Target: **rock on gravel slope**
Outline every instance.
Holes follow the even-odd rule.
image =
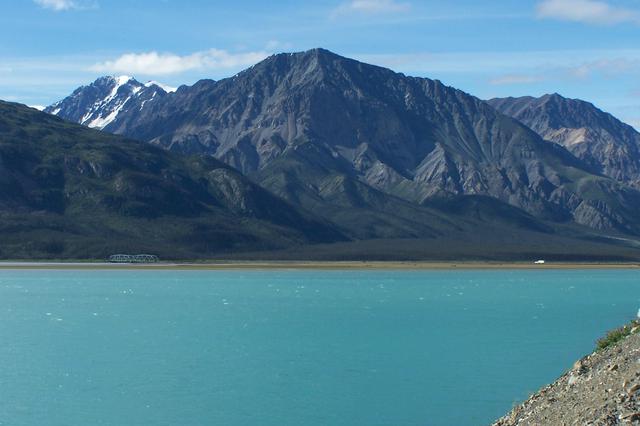
[[[533,425],[558,425],[640,425],[640,335],[636,326],[632,334],[617,344],[592,354],[576,362],[573,368],[552,384],[544,388],[517,407],[509,414],[495,422],[492,426]]]

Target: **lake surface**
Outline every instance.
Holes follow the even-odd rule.
[[[636,270],[466,271],[1,271],[0,276],[0,425],[14,426],[159,425],[186,426],[222,425],[227,426],[344,426],[483,425],[507,412],[513,404],[563,373],[576,359],[592,351],[596,338],[634,317],[640,306],[640,272]]]

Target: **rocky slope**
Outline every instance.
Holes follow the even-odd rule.
[[[481,195],[516,207],[539,219],[577,223],[597,229],[633,234],[640,232],[636,211],[640,206],[640,193],[596,173],[560,146],[544,141],[520,122],[501,114],[479,99],[430,79],[408,77],[386,69],[350,60],[321,49],[301,53],[275,55],[229,79],[218,81],[204,80],[143,104],[137,100],[103,129],[184,153],[206,153],[230,164],[267,189],[296,204],[316,212],[346,228],[352,228],[356,237],[403,237],[423,234],[438,224],[421,208],[451,197]]]
[[[501,112],[517,119],[532,129],[545,139],[559,144],[590,165],[597,171],[636,188],[640,188],[640,134],[635,129],[589,103],[578,99],[568,99],[556,94],[543,96],[539,98],[529,97],[492,99],[487,102]]]
[[[210,157],[189,157],[173,154],[150,145],[82,127],[24,106],[0,101],[0,257],[23,258],[48,258],[53,257],[100,258],[112,253],[146,251],[170,258],[196,258],[227,251],[283,248],[298,244],[341,241],[346,238],[331,225],[277,197],[248,180],[234,169]]]
[[[493,426],[592,425],[640,425],[640,336],[637,326],[630,335],[620,342],[586,357],[576,363],[573,368],[555,382],[539,391],[504,417],[495,422]]]

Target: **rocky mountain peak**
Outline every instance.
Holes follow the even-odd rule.
[[[546,94],[541,97],[541,100],[546,101],[556,102],[565,100],[568,99],[564,97],[560,94],[556,92],[553,93],[547,94]]]
[[[397,74],[393,71],[373,65],[363,63],[356,60],[344,57],[325,49],[316,48],[307,51],[291,53],[282,53],[270,56],[263,61],[240,73],[236,78],[241,80],[246,79],[266,79],[271,81],[275,84],[285,84],[289,86],[303,86],[311,84],[322,84],[349,89],[356,85],[362,85],[368,80],[377,80],[382,76],[390,77]]]
[[[312,61],[315,61],[325,63],[336,61],[356,62],[355,60],[341,56],[324,48],[315,48],[305,51],[274,54],[255,66],[258,66],[263,63],[268,63],[272,61],[285,62],[290,64],[301,63]]]
[[[121,112],[133,104],[133,100],[141,102],[142,107],[148,101],[157,97],[164,96],[173,89],[155,82],[141,83],[131,76],[124,75],[120,76],[102,76],[89,85],[78,88],[68,97],[46,108],[45,112],[67,119],[92,128],[103,129],[113,122]]]

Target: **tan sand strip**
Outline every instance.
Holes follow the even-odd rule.
[[[0,270],[19,269],[102,270],[232,270],[290,269],[359,270],[383,270],[387,269],[406,270],[493,270],[504,269],[527,270],[587,269],[640,269],[640,264],[636,263],[547,263],[543,265],[536,265],[532,263],[454,262],[290,262],[224,262],[220,261],[208,263],[168,263],[146,264],[121,264],[101,263],[65,262],[0,262]]]

